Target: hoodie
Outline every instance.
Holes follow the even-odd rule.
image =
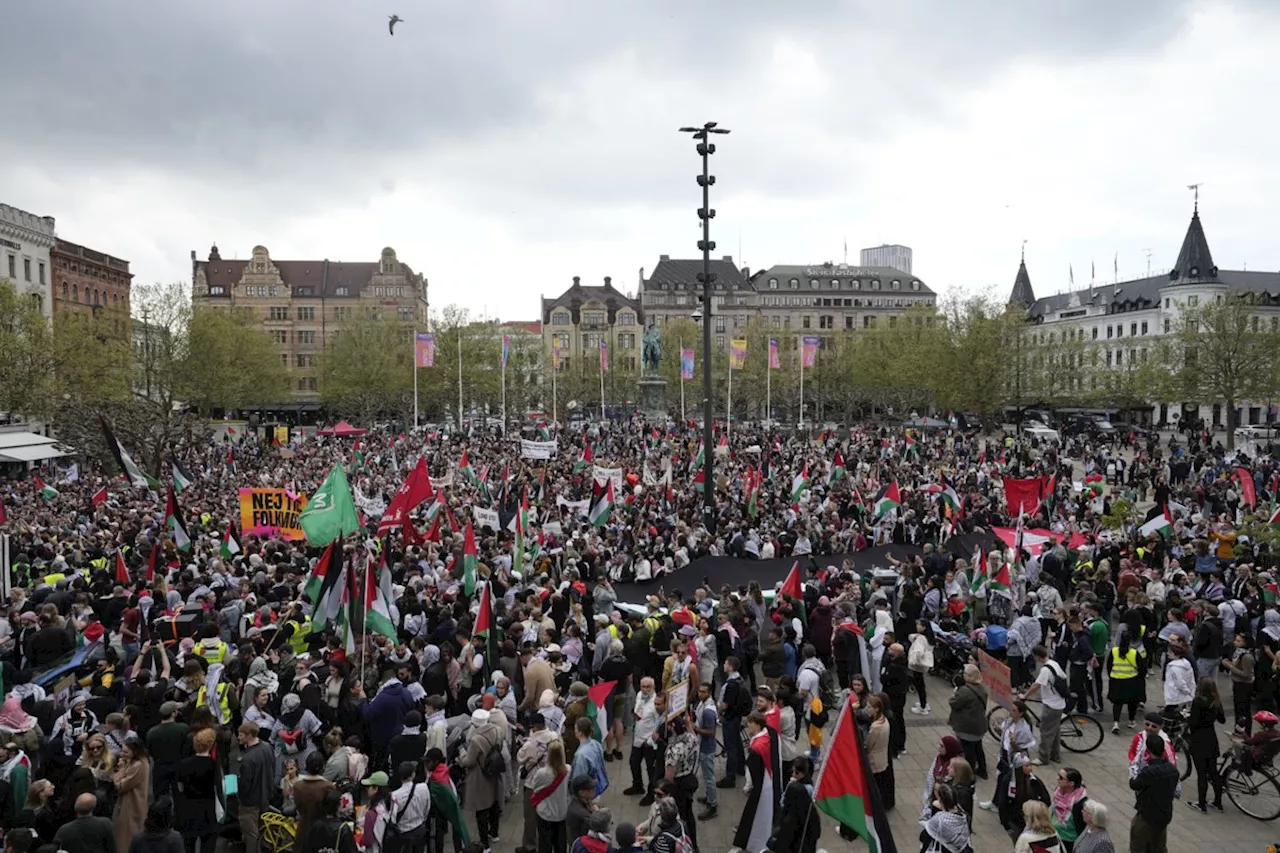
[[[407,689],[399,680],[391,679],[381,686],[373,700],[364,699],[359,706],[361,719],[368,723],[371,741],[378,747],[386,747],[392,739],[402,731],[404,715],[414,707],[414,702]]]

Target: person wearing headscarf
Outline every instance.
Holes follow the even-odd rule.
[[[921,841],[927,843],[924,849],[940,853],[965,853],[972,850],[970,846],[971,830],[968,817],[959,806],[954,790],[950,785],[943,783],[936,786],[928,809],[929,813],[920,822],[922,827]]]
[[[43,733],[35,717],[25,712],[21,706],[21,700],[16,696],[11,694],[0,707],[0,742],[16,742],[24,751],[33,752],[39,749],[43,741]]]
[[[934,762],[927,771],[924,789],[922,796],[922,819],[927,819],[933,811],[931,805],[934,799],[934,789],[937,784],[950,781],[950,760],[963,755],[962,745],[958,738],[953,735],[946,735],[941,738]]]
[[[812,777],[812,763],[807,756],[799,756],[791,767],[790,777],[781,799],[781,816],[778,829],[770,845],[770,849],[800,853],[815,853],[821,833],[821,822],[811,815],[815,790]]]
[[[242,707],[249,707],[256,704],[256,698],[259,693],[264,693],[269,697],[275,695],[279,689],[279,676],[270,669],[267,659],[262,656],[256,656],[250,664],[242,693]]]
[[[459,765],[466,770],[463,803],[465,810],[474,813],[480,842],[485,848],[498,837],[502,807],[501,776],[493,776],[484,771],[493,753],[501,754],[502,744],[501,736],[488,711],[481,709],[472,712],[470,730],[467,737],[467,749],[460,758]]]
[[[318,718],[308,710],[303,708],[301,700],[297,694],[290,693],[282,699],[280,713],[271,732],[271,743],[277,754],[277,774],[283,776],[285,761],[293,759],[300,768],[306,767],[306,759],[319,748],[318,739],[322,726]]]
[[[69,709],[56,719],[50,737],[52,741],[61,738],[62,753],[68,758],[78,759],[90,734],[98,728],[99,722],[94,714],[86,707],[89,696],[88,691],[80,691],[72,699]]]
[[[11,813],[7,822],[10,826],[25,806],[29,787],[31,763],[29,758],[16,742],[6,742],[0,749],[0,782],[8,783],[10,794]]]
[[[893,632],[893,620],[887,609],[880,606],[884,599],[877,599],[874,612],[871,637],[868,643],[871,670],[869,674],[871,681],[871,690],[872,694],[881,692],[882,685],[880,679],[881,667],[885,651],[886,634]]]

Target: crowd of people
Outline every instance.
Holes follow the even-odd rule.
[[[488,851],[514,832],[521,853],[697,852],[699,823],[733,821],[735,850],[814,853],[824,831],[854,836],[815,807],[817,768],[839,711],[854,713],[882,809],[898,808],[899,792],[920,782],[920,847],[929,853],[1006,849],[1004,842],[972,836],[974,808],[995,811],[1016,851],[1112,852],[1106,804],[1090,798],[1081,771],[1062,763],[1060,721],[1071,711],[1108,716],[1111,733],[1134,730],[1128,750],[1135,804],[1128,849],[1161,852],[1181,791],[1169,730],[1183,728],[1196,772],[1195,810],[1222,809],[1219,726],[1253,763],[1274,758],[1280,617],[1266,543],[1243,533],[1275,496],[1276,467],[1265,454],[1230,455],[1206,433],[1164,446],[1152,435],[1042,442],[942,430],[922,434],[885,427],[785,434],[738,424],[717,450],[714,528],[703,522],[698,430],[635,420],[560,432],[552,459],[523,459],[520,441],[481,430],[449,436],[376,430],[359,441],[310,437],[279,444],[239,434],[195,445],[181,455],[186,544],[167,522],[166,498],[84,461],[71,482],[54,470],[3,483],[2,507],[13,568],[1,638],[0,787],[6,851],[211,851],[219,836],[256,853],[287,827],[294,851]],[[268,532],[239,531],[238,488],[263,485],[311,493],[335,464],[346,467],[366,528],[341,543],[341,564],[385,578],[394,636],[325,618],[307,592],[322,549]],[[944,718],[951,729],[923,781],[899,778],[908,714]],[[971,642],[1006,663],[1016,692],[990,765],[983,742],[991,698]],[[403,527],[378,535],[378,519],[420,457],[435,483]],[[621,781],[648,816],[636,823],[615,820],[599,797]],[[716,588],[689,564],[705,557],[737,557],[740,575]],[[756,578],[752,565],[783,558],[797,562],[801,590]],[[1049,482],[1036,506],[1009,507],[1005,477]],[[1169,531],[1139,533],[1145,518],[1120,515],[1121,502],[1171,514]],[[721,814],[719,792],[740,786],[749,793],[741,814]],[[609,514],[593,512],[619,468],[624,478]],[[512,519],[526,502],[530,521],[517,556]],[[467,525],[475,529],[478,587],[470,590]],[[890,573],[870,571],[857,555],[877,546]],[[477,523],[476,507],[499,511],[499,529]],[[1013,548],[993,536],[995,529],[1017,528]],[[1028,545],[1029,530],[1050,530],[1056,538]],[[1028,719],[1027,700],[1043,703],[1037,728]]]

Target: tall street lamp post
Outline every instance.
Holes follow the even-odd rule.
[[[704,467],[703,472],[703,522],[710,533],[715,531],[715,512],[714,447],[711,339],[713,283],[716,277],[710,270],[711,254],[716,245],[710,238],[710,221],[716,214],[710,207],[709,187],[715,183],[715,177],[709,173],[709,158],[717,148],[709,139],[715,134],[728,134],[729,130],[717,126],[717,122],[707,122],[700,127],[681,127],[680,132],[691,134],[697,143],[697,151],[702,161],[702,171],[696,180],[702,191],[702,205],[697,212],[702,225],[702,239],[698,241],[698,248],[702,251],[703,269],[696,279],[702,286],[703,318],[702,327]]]

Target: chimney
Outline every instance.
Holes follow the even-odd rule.
[[[747,279],[750,279],[750,269],[748,266],[744,266],[741,270],[742,276]]]
[[[611,276],[605,276],[603,281],[605,287],[611,287]]]
[[[50,231],[55,231],[55,218],[51,216],[45,216],[41,218],[44,223],[48,227]]]
[[[660,254],[660,262],[665,262],[670,260],[670,256],[666,254],[662,254],[661,256]]]
[[[732,264],[733,261],[732,256],[727,255],[722,257],[722,260],[727,263]]]
[[[580,287],[580,276],[573,276],[573,287]]]

